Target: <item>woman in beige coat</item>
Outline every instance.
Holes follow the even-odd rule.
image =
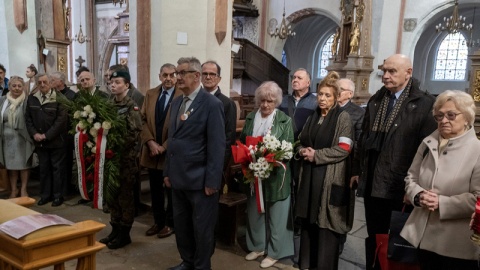
[[[404,227],[401,234],[406,240],[419,249],[419,260],[422,269],[478,269],[477,261],[480,249],[469,240],[471,233],[469,229],[470,217],[475,208],[476,196],[480,190],[480,143],[472,127],[475,116],[475,106],[472,97],[465,92],[448,90],[438,96],[434,106],[433,113],[438,125],[437,130],[425,138],[419,148],[405,180],[406,184],[406,197],[415,207]]]

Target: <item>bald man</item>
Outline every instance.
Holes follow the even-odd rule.
[[[358,195],[364,197],[365,214],[368,236],[366,240],[366,269],[379,269],[381,265],[377,262],[373,268],[376,244],[376,234],[387,234],[389,229],[391,213],[394,210],[402,211],[405,184],[404,179],[411,163],[422,140],[436,129],[436,123],[431,113],[434,101],[434,97],[420,90],[418,82],[412,78],[412,62],[406,55],[395,54],[386,59],[383,65],[383,75],[382,79],[384,86],[372,96],[368,102],[362,126],[362,133],[359,140],[359,158],[354,167],[351,185],[356,181],[359,185]]]
[[[86,71],[82,71],[79,76],[80,86],[81,86],[80,90],[84,90],[89,92],[92,95],[98,95],[104,98],[108,99],[109,96],[108,93],[101,91],[97,85],[96,87],[96,80],[92,72]]]

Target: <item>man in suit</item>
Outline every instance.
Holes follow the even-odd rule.
[[[170,104],[174,98],[182,94],[182,92],[175,89],[176,78],[175,69],[176,67],[172,64],[168,63],[161,66],[159,77],[161,85],[147,91],[141,112],[143,125],[142,133],[140,134],[141,142],[140,165],[148,169],[150,185],[150,189],[153,215],[155,224],[145,232],[147,236],[157,235],[160,239],[170,236],[173,232],[173,222],[172,193],[170,188],[164,188],[163,175],[163,171],[166,155],[169,119],[167,117],[170,111]],[[165,191],[167,194],[167,209],[165,212]]]
[[[81,89],[79,90],[87,91],[92,95],[99,95],[104,98],[108,99],[109,97],[108,93],[101,91],[97,85],[96,87],[96,80],[92,72],[86,71],[84,71],[80,73],[79,78]]]
[[[224,165],[224,172],[230,162],[232,154],[231,153],[231,145],[235,144],[236,134],[236,127],[237,113],[235,103],[229,98],[222,93],[218,85],[221,80],[221,67],[214,61],[208,61],[202,64],[202,82],[204,89],[210,93],[218,98],[223,103],[225,116],[225,129],[226,143]]]
[[[214,232],[218,211],[219,190],[221,183],[224,159],[224,155],[217,155],[224,152],[226,146],[223,105],[221,101],[203,89],[200,83],[201,77],[201,65],[198,59],[192,58],[180,58],[177,62],[177,88],[183,92],[183,96],[174,99],[171,105],[170,124],[168,132],[168,148],[166,165],[164,170],[165,184],[172,187],[172,195],[175,231],[177,246],[182,259],[182,263],[168,270],[211,270],[211,263],[210,259],[214,252],[215,245]]]
[[[342,79],[338,80],[337,84],[338,83],[340,90],[339,96],[337,100],[338,103],[342,109],[348,112],[352,121],[355,133],[355,145],[359,140],[362,130],[361,128],[365,112],[365,109],[357,105],[350,100],[354,97],[355,88],[355,84],[351,80],[347,78]]]
[[[432,115],[432,107],[435,101],[434,97],[420,90],[418,83],[411,77],[413,69],[411,60],[406,55],[396,54],[387,58],[383,65],[383,75],[382,79],[384,86],[371,97],[367,105],[358,146],[359,158],[354,160],[353,175],[351,183],[358,181],[358,195],[364,197],[365,217],[368,236],[365,240],[366,262],[367,269],[380,269],[378,258],[375,264],[376,234],[385,234],[389,232],[391,214],[393,210],[401,211],[404,203],[405,185],[404,179],[420,144],[422,140],[436,129],[437,125]]]

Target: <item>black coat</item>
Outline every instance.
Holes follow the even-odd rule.
[[[35,147],[54,148],[59,148],[64,147],[67,133],[67,118],[68,120],[67,112],[64,106],[57,102],[53,96],[48,102],[41,104],[39,97],[40,96],[39,92],[28,96],[26,114],[26,124],[29,135],[33,138],[36,133],[45,134],[47,140],[40,142],[35,142]]]
[[[382,148],[379,153],[376,164],[370,164],[373,159],[370,152],[365,150],[364,146],[365,141],[372,129],[375,118],[387,89],[383,87],[372,96],[368,102],[364,119],[362,126],[362,132],[359,142],[359,146],[360,164],[354,167],[354,175],[357,175],[361,170],[361,177],[358,191],[360,196],[364,195],[366,185],[367,181],[371,181],[372,185],[371,192],[371,196],[380,198],[391,199],[403,199],[404,192],[404,179],[416,153],[418,147],[423,139],[435,130],[437,126],[432,114],[432,109],[435,98],[429,94],[420,90],[416,84],[412,84],[409,96],[404,101],[401,108],[389,131],[386,135]],[[368,171],[373,172],[369,175]]]

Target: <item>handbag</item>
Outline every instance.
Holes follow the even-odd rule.
[[[405,212],[405,204],[402,211],[392,211],[388,241],[388,245],[387,254],[389,260],[406,263],[410,263],[410,264],[418,262],[417,252],[417,248],[413,246],[402,237],[401,238],[400,233],[404,226],[410,214]]]
[[[389,259],[387,253],[389,238],[389,234],[376,234],[376,240],[377,246],[376,255],[380,264],[381,270],[420,270],[420,266],[417,264],[404,263],[395,261]]]

